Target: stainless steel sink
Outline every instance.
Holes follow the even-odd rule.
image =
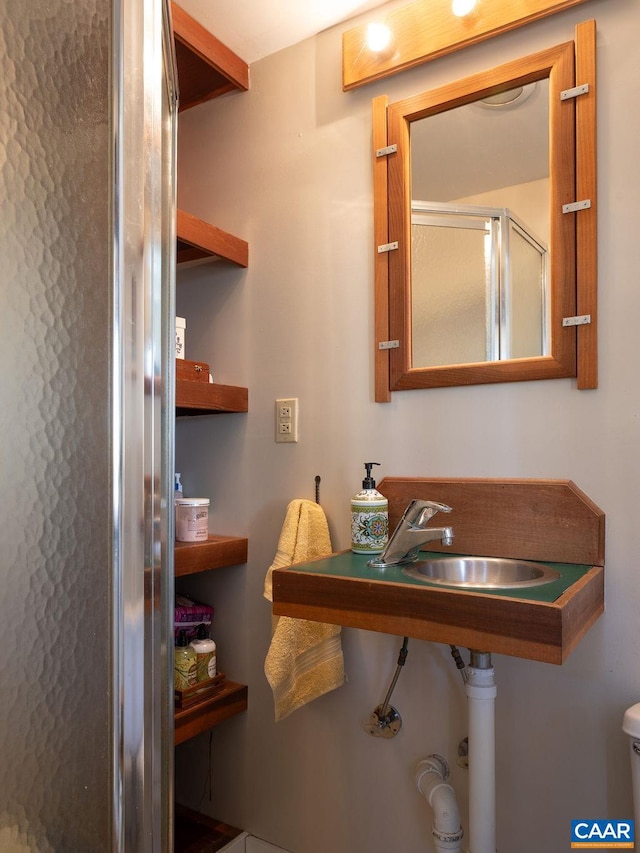
[[[403,573],[412,578],[426,582],[465,588],[503,589],[531,587],[549,583],[561,577],[559,572],[540,563],[503,558],[488,558],[472,556],[452,556],[445,555],[418,562],[403,568]]]

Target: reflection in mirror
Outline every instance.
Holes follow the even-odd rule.
[[[547,282],[549,227],[549,102],[547,79],[503,92],[412,122],[410,131],[412,192],[411,213],[412,363],[414,368],[549,355]],[[447,157],[437,155],[446,149]]]
[[[574,86],[573,42],[565,44],[393,104],[388,107],[388,143],[398,145],[398,153],[389,157],[389,241],[398,239],[399,252],[389,252],[389,338],[400,342],[389,354],[390,390],[558,377],[575,375],[575,329],[562,327],[563,317],[575,314],[575,214],[563,217],[562,206],[575,199],[575,104],[561,98],[561,92]]]
[[[412,205],[411,228],[411,246],[412,362],[415,368],[548,355],[547,248],[510,210],[469,205],[428,203],[413,201]]]

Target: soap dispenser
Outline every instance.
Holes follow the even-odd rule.
[[[371,555],[381,553],[387,545],[388,537],[388,501],[376,488],[376,484],[371,475],[372,466],[381,464],[374,462],[364,463],[366,475],[362,483],[362,489],[351,501],[352,525],[352,544],[351,549],[354,553]]]

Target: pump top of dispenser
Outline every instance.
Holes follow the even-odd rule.
[[[177,643],[176,645],[179,647],[185,647],[189,646],[189,643],[186,632],[182,629],[179,633]]]
[[[208,639],[208,634],[207,629],[205,624],[200,624],[197,629],[196,638],[198,640],[204,640]]]
[[[376,483],[371,474],[371,470],[374,465],[379,465],[382,463],[372,462],[364,463],[366,475],[362,483],[363,489],[367,490],[376,489]]]

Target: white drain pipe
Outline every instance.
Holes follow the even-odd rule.
[[[471,650],[470,663],[466,670],[466,692],[468,703],[469,825],[469,853],[496,853],[495,732],[495,700],[497,693],[494,670],[491,664],[491,654]]]
[[[416,769],[416,781],[419,791],[425,796],[433,811],[434,819],[432,830],[436,850],[451,853],[462,853],[461,841],[463,836],[463,830],[460,822],[459,811],[455,792],[452,786],[445,781],[449,775],[449,768],[445,759],[440,756],[433,754],[420,762]]]

